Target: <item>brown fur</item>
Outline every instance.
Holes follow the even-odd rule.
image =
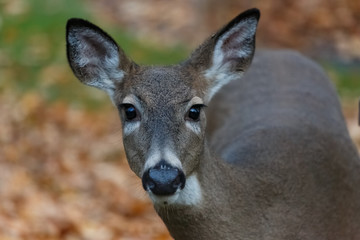
[[[142,109],[139,118],[140,124],[134,133],[124,137],[124,144],[131,169],[141,178],[144,171],[144,164],[154,143],[161,148],[171,145],[173,152],[179,157],[185,176],[196,175],[201,186],[202,200],[194,205],[155,205],[156,210],[175,239],[180,240],[236,239],[257,240],[301,239],[316,240],[360,239],[360,163],[359,156],[349,136],[334,88],[318,65],[298,54],[290,51],[259,51],[255,56],[251,66],[242,79],[238,73],[246,70],[252,61],[255,45],[255,35],[252,31],[259,18],[258,10],[250,10],[236,18],[198,48],[189,59],[178,65],[163,67],[138,66],[127,58],[123,52],[106,33],[84,20],[70,20],[68,27],[68,55],[70,64],[76,75],[83,83],[106,90],[116,105],[121,105],[126,96],[134,96]],[[209,106],[206,112],[202,111],[199,124],[202,133],[196,134],[187,128],[184,120],[188,109],[187,103],[194,97],[206,99],[210,91],[215,89],[220,80],[206,76],[205,72],[214,65],[214,53],[218,43],[225,56],[219,70],[229,74],[224,77],[239,76],[220,90],[210,102],[204,102]],[[88,57],[97,54],[95,61],[84,65],[79,64],[79,56]],[[90,51],[92,46],[101,45],[101,51],[80,52],[84,44]],[[117,56],[112,62],[119,60],[118,69],[104,59],[109,56]],[[238,56],[232,51],[237,46],[245,50]],[[120,109],[121,122],[126,123],[124,112]],[[121,79],[116,79],[117,73],[125,73]],[[91,42],[86,42],[87,34],[91,35]],[[111,48],[103,48],[104,41]],[[99,77],[108,77],[107,82]],[[79,31],[79,26],[87,31]],[[244,42],[243,34],[248,34]],[[80,45],[80,39],[86,39]]]

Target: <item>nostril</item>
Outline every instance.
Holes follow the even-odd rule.
[[[149,180],[151,181],[148,181],[146,185],[150,191],[151,190],[154,189],[156,185],[153,181]]]
[[[145,191],[152,190],[156,186],[155,182],[151,179],[149,174],[150,170],[149,170],[145,172],[142,178],[142,184]]]
[[[182,171],[180,172],[179,173],[175,179],[172,183],[172,184],[174,188],[178,188],[183,189],[185,185],[185,176],[183,172]]]

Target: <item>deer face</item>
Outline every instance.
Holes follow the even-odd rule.
[[[142,180],[144,188],[150,195],[155,204],[165,205],[169,204],[190,205],[197,204],[201,199],[201,188],[196,175],[197,169],[200,161],[206,161],[204,155],[206,118],[202,108],[210,102],[213,95],[224,85],[233,79],[239,79],[252,60],[255,46],[255,33],[259,15],[258,10],[250,10],[237,17],[217,33],[204,42],[188,59],[179,65],[166,67],[141,67],[130,60],[112,38],[99,28],[89,22],[79,19],[70,19],[67,25],[67,52],[70,65],[74,73],[80,81],[88,85],[99,88],[107,92],[114,104],[118,107],[123,126],[123,137],[126,153],[130,167]]]
[[[118,107],[123,126],[123,140],[130,167],[142,180],[145,191],[159,195],[171,195],[185,187],[186,176],[191,175],[198,164],[199,156],[203,152],[204,131],[206,123],[205,115],[203,111],[204,104],[203,91],[194,90],[192,84],[194,80],[192,74],[184,67],[178,66],[174,67],[142,68],[125,78],[115,96],[115,103]]]

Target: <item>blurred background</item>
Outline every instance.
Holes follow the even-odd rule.
[[[314,59],[325,68],[338,90],[351,135],[358,146],[360,145],[360,129],[357,125],[358,103],[360,92],[360,0],[305,0],[301,1],[283,0],[221,0],[147,0],[0,0],[0,239],[48,239],[83,240],[133,239],[171,239],[161,221],[156,215],[141,186],[140,182],[129,169],[124,154],[121,138],[121,129],[116,110],[112,106],[105,93],[82,85],[73,76],[67,63],[65,52],[65,25],[68,18],[75,17],[85,18],[97,24],[114,37],[127,54],[139,64],[169,64],[181,61],[210,34],[241,12],[249,8],[258,7],[262,13],[257,38],[258,47],[295,49]]]

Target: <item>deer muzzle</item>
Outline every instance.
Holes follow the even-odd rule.
[[[165,161],[166,160],[161,160],[158,164],[153,167],[148,169],[143,175],[142,180],[143,187],[146,191],[150,191],[154,194],[160,196],[172,195],[178,190],[184,188],[186,180],[185,176],[182,170],[172,166]]]

